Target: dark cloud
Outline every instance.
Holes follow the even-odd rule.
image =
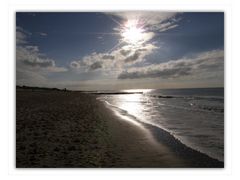
[[[145,48],[141,48],[136,50],[135,49],[134,53],[128,56],[124,59],[124,62],[129,63],[129,62],[133,62],[139,59],[143,51],[144,52],[148,50]],[[125,49],[124,51],[126,51]]]
[[[131,52],[131,50],[126,50],[122,49],[121,51],[120,49],[120,53],[124,56],[126,56],[130,54]]]
[[[34,60],[32,61],[28,59],[26,59],[22,61],[24,64],[29,66],[36,67],[43,67],[41,68],[54,67],[55,65],[55,64],[53,60],[43,60],[45,61],[38,60]]]
[[[177,77],[189,75],[191,74],[191,68],[189,67],[182,67],[182,68],[164,69],[150,69],[146,71],[138,71],[128,72],[126,71],[121,73],[118,77],[118,79],[130,79],[147,78],[153,78],[160,77],[164,79]]]
[[[135,61],[140,57],[140,53],[137,51],[135,53],[127,57],[124,61],[125,63],[126,61],[126,63]]]
[[[100,61],[96,61],[98,62],[93,62],[95,63],[91,64],[89,68],[91,69],[89,70],[95,70],[101,68],[102,68],[102,63]]]
[[[112,55],[106,55],[108,54],[104,55],[103,54],[102,59],[109,59],[114,60],[116,58]]]

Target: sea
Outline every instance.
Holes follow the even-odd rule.
[[[189,89],[136,89],[116,91],[104,91],[98,92],[100,96],[98,99],[105,102],[108,107],[118,111],[124,116],[128,116],[132,120],[155,126],[168,132],[175,138],[185,145],[191,148],[201,152],[213,158],[224,161],[224,88],[193,88]]]

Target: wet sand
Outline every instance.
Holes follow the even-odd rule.
[[[17,91],[16,96],[16,168],[40,168],[49,167],[53,168],[110,167],[223,167],[223,163],[213,159],[203,154],[193,150],[185,146],[176,140],[166,132],[147,125],[136,123],[123,119],[106,107],[105,103],[96,100],[97,95],[92,95],[75,92],[41,91]],[[154,128],[154,134],[149,133]]]

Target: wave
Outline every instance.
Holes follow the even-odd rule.
[[[205,101],[210,102],[225,103],[222,101],[224,101],[223,97],[203,96],[172,96],[166,95],[168,96],[162,95],[147,95],[153,98],[162,99],[175,99],[184,100],[181,102],[185,102],[185,106],[181,106],[163,103],[162,102],[158,102],[158,105],[163,106],[179,109],[182,109],[190,111],[199,111],[203,112],[220,113],[224,113],[224,107],[222,106],[216,106],[212,105],[212,106],[208,103],[202,104],[198,101],[207,102]],[[173,103],[176,104],[178,103]]]
[[[168,99],[172,98],[181,99],[203,99],[212,100],[223,101],[224,99],[224,97],[216,96],[188,96],[172,95],[160,95],[156,94],[158,95],[154,94],[144,94],[155,98],[161,98],[165,99],[164,98]]]
[[[180,109],[188,111],[204,112],[218,113],[217,114],[221,113],[220,114],[224,113],[224,108],[222,107],[214,107],[210,106],[198,105],[191,103],[189,103],[189,107],[179,106],[173,105],[169,105],[162,103],[158,102],[157,104],[160,106],[164,106],[176,109]],[[191,106],[196,106],[195,108]]]
[[[202,154],[202,156],[206,156],[209,158],[213,159],[213,160],[221,162],[221,160],[214,157],[209,156],[208,154],[196,148],[190,146],[181,141],[181,139],[180,139],[171,132],[165,128],[157,124],[152,123],[148,121],[144,121],[139,119],[133,115],[132,115],[126,110],[120,108],[112,104],[107,101],[102,97],[98,97],[97,99],[104,102],[107,106],[107,107],[116,112],[122,116],[127,117],[127,120],[135,121],[135,122],[140,124],[144,126],[146,128],[151,131],[156,140],[160,141],[161,143],[164,142],[164,143],[172,148],[173,148],[173,150],[178,152],[178,153],[183,152],[181,151],[188,151],[188,155],[189,153],[193,153],[195,151],[198,153]],[[187,154],[184,152],[183,154],[181,153],[181,157],[182,156]],[[183,150],[179,150],[180,147]]]

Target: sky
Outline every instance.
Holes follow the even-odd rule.
[[[54,12],[50,13],[44,12],[16,12],[16,85],[65,88],[75,90],[108,90],[131,89],[178,88],[213,87],[224,87],[224,13],[220,12],[172,12],[150,11],[124,11],[120,12]]]

